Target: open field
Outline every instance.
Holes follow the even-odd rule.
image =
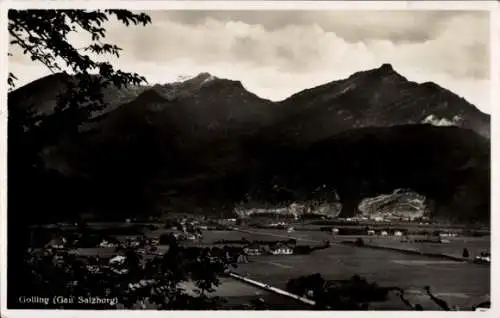
[[[490,267],[449,261],[437,260],[421,256],[405,255],[389,251],[365,249],[334,244],[330,248],[315,252],[309,255],[289,256],[264,256],[251,258],[251,262],[247,264],[240,264],[236,272],[270,284],[279,288],[285,288],[287,281],[291,278],[318,272],[328,279],[346,279],[355,274],[362,276],[383,286],[397,286],[406,289],[411,302],[419,302],[427,308],[436,308],[428,301],[428,297],[423,292],[423,286],[430,285],[435,293],[452,304],[462,306],[469,306],[473,304],[490,291]],[[287,233],[283,231],[250,229],[261,240],[263,236],[272,239],[292,237],[298,239],[301,244],[320,244],[329,234],[318,232],[303,232]],[[377,304],[371,304],[373,308],[382,309],[401,308],[401,301],[393,296],[389,302]],[[242,233],[247,239],[251,240],[255,237],[248,233]],[[230,238],[235,236],[235,232],[227,232]],[[486,244],[473,241],[475,245]]]
[[[213,244],[220,240],[239,240],[244,238],[251,241],[256,240],[281,240],[278,237],[264,233],[261,234],[256,232],[254,233],[247,233],[239,231],[205,231],[203,234],[203,244]]]
[[[273,293],[240,281],[230,278],[223,277],[220,279],[221,285],[209,296],[217,296],[225,298],[228,302],[224,306],[233,307],[240,307],[246,305],[250,305],[250,302],[258,298],[262,298],[268,304],[272,304],[273,309],[310,309],[310,307],[297,301],[284,296]],[[186,291],[195,289],[194,284],[189,283],[182,286]]]
[[[486,237],[480,237],[476,238],[470,237],[463,237],[451,238],[449,243],[430,243],[426,242],[422,243],[409,243],[401,242],[401,240],[393,237],[386,238],[380,237],[374,237],[364,238],[367,242],[371,240],[370,244],[382,246],[414,250],[425,253],[439,253],[458,257],[462,257],[463,248],[466,248],[469,252],[470,257],[472,258],[478,255],[483,251],[490,251],[490,236]],[[421,237],[418,239],[422,239],[425,237]],[[416,236],[411,238],[417,238]]]
[[[335,219],[330,220],[299,221],[296,225],[297,229],[314,230],[326,226],[338,226],[350,228],[363,228],[367,226],[371,228],[393,228],[413,230],[446,230],[450,231],[471,230],[478,230],[485,231],[491,228],[487,225],[473,225],[475,226],[460,224],[452,224],[411,222],[392,221],[390,222],[378,222],[369,220],[354,222],[347,222]]]
[[[328,240],[333,243],[338,243],[345,240],[354,240],[360,236],[366,242],[371,242],[370,244],[413,250],[424,252],[448,254],[454,256],[461,257],[463,248],[467,248],[471,257],[478,255],[482,251],[490,251],[491,236],[475,237],[462,237],[450,238],[450,243],[441,244],[437,243],[405,243],[401,242],[401,238],[388,236],[388,237],[362,235],[344,236],[346,235],[335,236],[328,232],[314,231],[297,231],[292,233],[288,233],[283,230],[261,229],[247,229],[242,232],[240,237],[245,237],[252,241],[254,236],[259,238],[267,235],[268,239],[284,239],[292,237],[296,239],[303,244],[321,244],[324,240]],[[425,236],[410,236],[411,239],[425,239]],[[232,237],[238,236],[237,234],[233,233],[229,235]]]
[[[299,244],[319,245],[328,239],[333,243],[330,248],[314,252],[309,255],[251,257],[249,264],[239,264],[235,272],[285,290],[288,279],[320,272],[325,279],[346,279],[356,274],[382,286],[397,286],[405,289],[408,299],[413,303],[420,303],[427,309],[438,309],[423,292],[423,287],[427,285],[432,287],[433,292],[451,304],[467,307],[482,301],[481,297],[490,292],[490,267],[444,260],[439,260],[417,255],[407,255],[390,251],[367,249],[339,244],[341,240],[353,240],[359,236],[334,236],[330,233],[318,231],[300,231],[289,233],[283,230],[245,228],[240,231],[204,231],[203,245],[210,245],[219,240],[239,240],[243,238],[250,240],[274,241],[295,238]],[[468,248],[472,258],[480,250],[489,250],[490,237],[472,238],[457,237],[448,244],[418,243],[402,243],[399,238],[385,237],[363,236],[364,240],[378,245],[452,254],[458,257],[464,247]],[[258,294],[276,309],[289,309],[303,305],[287,298],[264,291],[233,280],[224,278],[223,284],[219,287],[215,295],[227,297],[227,306],[237,306],[251,301]],[[391,295],[389,301],[382,303],[371,303],[370,308],[384,310],[406,309],[397,295]],[[78,249],[80,255],[89,255],[112,256],[114,249],[104,248]],[[149,237],[156,237],[171,230],[159,229],[145,233]],[[126,235],[118,236],[123,239]]]

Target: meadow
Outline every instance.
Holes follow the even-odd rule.
[[[423,288],[430,285],[434,293],[452,304],[464,307],[470,306],[490,292],[490,267],[445,260],[441,260],[415,255],[406,255],[391,251],[375,250],[337,244],[333,244],[330,248],[314,252],[309,255],[277,256],[263,256],[251,257],[249,264],[239,264],[236,272],[280,288],[285,288],[287,282],[291,278],[314,273],[319,273],[327,279],[338,280],[347,279],[354,275],[359,275],[371,282],[376,282],[382,286],[396,286],[404,289],[410,301],[420,303],[427,308],[437,309],[424,293]],[[287,233],[286,231],[248,229],[246,233],[228,232],[209,233],[209,240],[224,239],[233,239],[244,237],[250,240],[275,240],[279,238],[296,238],[299,244],[319,244],[333,235],[316,231]],[[382,303],[375,303],[370,307],[378,309],[402,309],[402,303],[394,294],[389,301]],[[488,245],[488,239],[465,239],[471,246],[477,246],[481,248]],[[391,240],[391,244],[398,244],[397,240]],[[426,247],[432,250],[432,244]]]
[[[330,248],[313,252],[308,255],[276,256],[260,256],[250,257],[250,262],[246,264],[239,264],[235,272],[285,290],[288,279],[319,272],[325,279],[338,280],[348,279],[354,275],[359,275],[382,286],[389,287],[396,286],[404,289],[409,300],[413,303],[420,303],[427,309],[438,309],[423,292],[424,285],[430,286],[435,294],[452,304],[462,307],[470,306],[481,301],[483,296],[490,293],[490,266],[470,264],[415,255],[407,255],[391,251],[362,248],[340,244],[341,240],[353,240],[359,236],[335,236],[327,232],[315,231],[298,231],[290,233],[284,230],[243,228],[238,231],[203,231],[203,241],[187,243],[209,246],[220,240],[240,240],[244,238],[250,241],[273,241],[294,238],[300,245],[322,245],[325,240],[329,240],[332,244]],[[390,237],[362,236],[367,243],[378,245],[452,254],[458,257],[464,247],[468,249],[472,257],[481,250],[489,250],[490,241],[489,237],[462,237],[452,238],[450,244],[416,243],[403,243],[400,238]],[[295,306],[304,306],[296,302],[242,283],[224,278],[222,284],[213,295],[227,298],[229,307],[237,307],[261,296],[278,309],[280,305],[285,309]],[[406,309],[398,297],[390,293],[390,299],[382,303],[372,303],[369,308],[381,310],[391,310]],[[76,251],[81,255],[98,255],[102,257],[111,257],[114,253],[114,248],[83,248]],[[157,237],[171,230],[161,228],[144,233],[149,237]],[[116,236],[121,239],[132,236],[120,234]]]

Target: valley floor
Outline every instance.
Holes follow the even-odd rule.
[[[482,298],[490,293],[490,266],[472,264],[431,258],[423,256],[407,255],[391,251],[375,250],[337,244],[333,244],[330,248],[313,252],[309,255],[275,256],[256,256],[251,258],[249,263],[238,265],[237,273],[284,289],[288,280],[299,276],[319,273],[326,279],[338,280],[347,279],[354,275],[359,275],[382,286],[396,286],[404,289],[408,299],[413,303],[419,303],[429,310],[440,310],[424,292],[424,286],[431,286],[434,293],[451,304],[463,308],[469,307],[480,302]],[[332,238],[331,234],[319,232],[303,232],[287,233],[283,231],[255,229],[248,229],[239,235],[235,232],[207,232],[204,240],[227,239],[243,236],[250,240],[296,238],[300,244],[321,244],[325,239]],[[415,248],[437,252],[442,252],[455,254],[461,252],[465,244],[473,256],[476,250],[489,249],[489,237],[482,238],[458,238],[449,244],[421,244]],[[387,302],[370,304],[370,309],[395,310],[407,309],[396,295],[391,295]],[[373,238],[377,244],[396,246],[403,243],[391,238]],[[347,239],[344,237],[337,237],[333,242]]]
[[[427,310],[440,310],[425,293],[424,286],[430,286],[435,295],[445,300],[451,305],[466,309],[479,303],[490,293],[490,266],[434,258],[418,255],[411,255],[385,250],[371,249],[341,244],[344,240],[354,240],[360,236],[337,236],[317,230],[313,231],[298,231],[289,233],[285,230],[241,227],[237,230],[227,231],[203,231],[203,239],[199,241],[185,242],[186,245],[212,246],[219,240],[250,240],[273,241],[293,238],[297,240],[297,244],[314,246],[321,245],[327,240],[331,242],[331,247],[315,251],[307,255],[276,255],[250,256],[248,263],[238,264],[235,273],[281,289],[286,289],[286,284],[290,279],[318,273],[328,280],[345,280],[356,274],[383,287],[398,287],[404,289],[407,299],[413,304],[419,303]],[[213,294],[227,299],[226,308],[243,308],[259,297],[263,298],[271,309],[308,309],[305,305],[293,300],[230,278],[223,278],[222,283]],[[464,247],[469,249],[471,259],[484,250],[490,250],[490,237],[460,237],[452,238],[449,244],[416,243],[402,243],[401,238],[372,236],[361,236],[369,244],[453,255],[459,257]],[[408,310],[397,295],[390,292],[388,301],[371,303],[369,308],[375,310]],[[97,255],[108,258],[115,254],[114,248],[83,248],[72,251],[82,255]],[[145,232],[146,237],[155,238],[172,230],[162,228]],[[127,239],[128,235],[115,235],[121,240]],[[161,250],[166,247],[160,245],[157,249]],[[105,223],[98,227],[106,228]]]

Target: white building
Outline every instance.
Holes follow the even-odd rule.
[[[63,249],[65,244],[66,244],[66,239],[64,238],[54,238],[56,239],[52,239],[46,246],[46,248],[61,249]]]
[[[237,263],[248,263],[248,259],[247,255],[243,254],[242,254],[238,256]]]
[[[108,248],[116,247],[119,245],[114,243],[113,243],[106,241],[108,240],[103,240],[99,245],[99,247]]]
[[[278,246],[271,249],[270,252],[273,255],[292,255],[293,253],[293,249],[285,245],[281,245],[283,246]]]
[[[254,247],[248,247],[243,249],[244,253],[245,253],[250,256],[258,256],[262,254],[260,248]]]
[[[440,233],[439,236],[443,238],[444,237],[457,237],[457,233],[450,232],[446,232],[444,233]]]
[[[479,263],[491,263],[491,254],[488,252],[481,252],[480,255],[475,257],[475,261]]]
[[[125,262],[126,258],[126,257],[119,255],[118,255],[114,257],[109,260],[109,263],[112,264],[123,264]]]
[[[140,242],[136,241],[131,241],[130,244],[131,247],[138,247],[140,246]]]

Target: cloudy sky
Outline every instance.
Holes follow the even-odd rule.
[[[109,22],[107,40],[115,43],[124,49],[121,59],[110,59],[115,65],[125,70],[141,73],[152,83],[164,83],[174,81],[181,76],[195,75],[201,72],[209,72],[219,77],[241,80],[247,89],[262,97],[274,100],[284,99],[295,92],[334,80],[344,78],[357,71],[378,67],[384,63],[391,63],[397,71],[411,80],[419,82],[432,81],[462,96],[485,112],[490,112],[489,80],[490,58],[488,12],[475,11],[279,11],[149,11],[154,23],[145,27],[127,27]],[[9,69],[19,77],[19,86],[49,73],[42,65],[35,64],[21,54],[15,53],[9,60]],[[78,46],[83,46],[88,38],[76,33],[71,39]]]

